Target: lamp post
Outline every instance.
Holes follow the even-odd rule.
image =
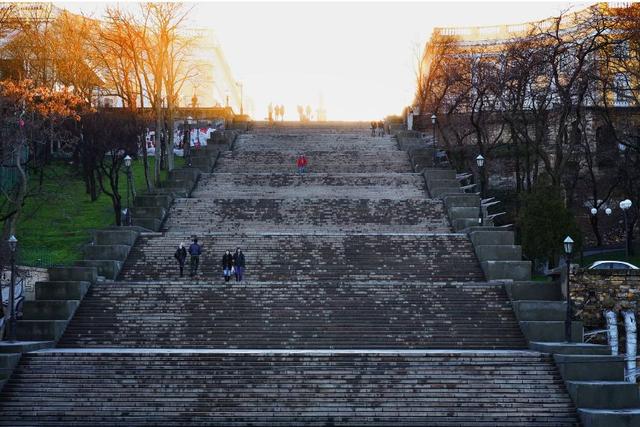
[[[229,90],[227,90],[229,89],[225,90],[226,104],[227,109],[229,106]]]
[[[131,225],[130,202],[130,193],[132,193],[132,174],[131,170],[132,158],[127,154],[124,159],[125,170],[127,177],[127,199],[126,197],[127,205],[125,219],[125,225],[129,226]]]
[[[574,242],[568,235],[563,242],[564,247],[564,251],[566,255],[567,271],[567,278],[566,301],[566,308],[565,331],[565,337],[567,342],[571,342],[571,338],[572,308],[570,288],[571,280],[571,258],[573,250],[573,246]]]
[[[436,125],[437,117],[434,112],[431,117],[432,126],[433,138],[433,167],[435,167],[437,162],[437,154],[436,133]]]
[[[483,225],[483,211],[482,207],[483,191],[482,179],[483,173],[483,169],[485,161],[484,157],[480,153],[476,158],[476,162],[478,169],[478,182],[480,197],[480,201],[479,220],[478,218],[479,225]]]
[[[14,235],[11,235],[8,240],[8,243],[11,255],[10,259],[11,267],[11,273],[9,295],[9,332],[8,336],[10,341],[16,341],[16,329],[15,306],[15,273],[16,253],[18,241]]]
[[[619,207],[623,210],[624,219],[625,235],[625,254],[628,259],[630,252],[630,233],[628,225],[628,211],[632,205],[632,200],[626,199],[619,203]]]

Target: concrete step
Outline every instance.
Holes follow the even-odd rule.
[[[555,342],[546,342],[534,341],[529,343],[529,347],[533,350],[547,353],[569,355],[611,355],[610,346],[585,343],[568,343],[564,342],[564,335],[563,339]]]
[[[83,252],[85,260],[110,260],[125,261],[130,249],[131,245],[124,245],[120,244],[116,245],[97,245],[87,245],[83,247]]]
[[[487,280],[504,280],[523,281],[530,280],[531,276],[531,261],[482,261],[481,265]]]
[[[522,250],[521,246],[515,245],[476,245],[474,248],[480,262],[489,261],[522,261]]]
[[[563,300],[563,299],[560,287],[556,282],[534,282],[527,281],[521,282],[506,283],[505,286],[507,292],[512,300],[533,300],[554,301]]]
[[[47,281],[45,282],[37,282],[35,286],[36,300],[81,300],[91,286],[91,282],[85,281]]]
[[[506,245],[511,246],[515,244],[514,232],[510,231],[474,231],[469,234],[474,246],[489,245]]]
[[[117,278],[124,263],[123,261],[113,260],[102,260],[87,259],[81,260],[75,262],[76,265],[82,267],[94,267],[96,270],[98,275],[106,278],[110,280],[113,280]]]
[[[562,301],[535,301],[520,300],[512,302],[518,320],[523,321],[564,321],[566,318],[566,302]]]
[[[566,340],[565,333],[565,321],[520,321],[520,326],[524,334],[528,341],[539,342],[560,342]],[[572,321],[572,333],[571,342],[581,343],[583,339],[583,324],[579,321]]]
[[[628,409],[587,409],[579,408],[578,413],[581,421],[584,427],[640,427],[640,408]]]
[[[577,408],[614,409],[625,409],[635,408],[640,409],[640,398],[637,384],[621,381],[567,381],[567,388]]]
[[[94,243],[97,245],[125,245],[132,246],[135,242],[140,232],[133,230],[105,229],[105,230],[94,231]]]
[[[56,345],[54,341],[13,341],[15,342],[7,341],[0,341],[0,354],[13,353],[23,353],[30,352],[43,349],[52,348]]]
[[[19,340],[40,341],[46,340],[55,341],[61,337],[67,325],[67,320],[18,320],[16,329],[17,331],[17,336]]]
[[[567,354],[554,354],[554,359],[565,381],[624,381],[625,364],[623,356],[601,355]]]
[[[38,300],[34,301],[25,301],[23,308],[23,320],[68,320],[72,317],[80,302],[79,300]]]
[[[75,266],[73,267],[62,267],[50,268],[48,271],[50,281],[78,281],[95,283],[97,279],[98,273],[96,267],[87,267]]]

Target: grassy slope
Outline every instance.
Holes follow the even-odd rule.
[[[17,236],[19,240],[19,260],[22,265],[42,266],[70,264],[81,257],[81,246],[90,240],[90,230],[102,228],[115,223],[111,199],[103,193],[95,202],[91,202],[87,194],[82,180],[69,164],[59,163],[48,170],[41,193],[36,197],[29,199],[25,207],[24,213],[18,225]],[[133,161],[133,175],[136,188],[140,194],[146,191],[142,161]],[[126,195],[126,177],[123,171],[120,180],[121,194]],[[183,158],[176,158],[176,168],[183,165]],[[162,180],[166,179],[167,172],[162,170]],[[127,200],[123,198],[123,208]]]

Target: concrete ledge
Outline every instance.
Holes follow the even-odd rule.
[[[34,301],[25,301],[23,311],[23,320],[69,320],[73,315],[79,304],[79,300],[38,300]]]
[[[620,381],[600,381],[594,382],[572,381],[567,381],[567,388],[574,402],[578,408],[615,409],[633,408],[640,405],[640,400],[637,384]]]
[[[142,218],[138,218],[134,217],[132,220],[133,224],[155,232],[160,231],[162,223],[162,220],[157,218],[152,217]]]
[[[525,281],[523,282],[519,282],[505,283],[505,288],[509,296],[513,300],[532,300],[555,301],[562,300],[563,298],[559,284],[552,282],[535,282]]]
[[[18,339],[23,340],[50,340],[57,341],[62,335],[67,325],[67,320],[18,320],[16,330]]]
[[[474,218],[462,218],[451,220],[452,226],[453,227],[455,231],[462,231],[466,230],[470,227],[475,226],[478,224],[478,218],[476,217]]]
[[[97,270],[97,274],[111,280],[115,280],[119,274],[120,271],[124,263],[123,261],[113,260],[79,260],[81,261],[76,261],[76,265],[83,267],[95,267]]]
[[[163,207],[133,207],[132,212],[133,218],[163,218],[167,213],[167,208]]]
[[[134,207],[160,207],[169,208],[172,202],[172,197],[165,195],[140,195],[135,198],[134,203]]]
[[[458,207],[475,207],[477,210],[480,205],[480,198],[478,195],[470,193],[461,193],[457,194],[452,194],[445,197],[443,199],[447,208]]]
[[[85,281],[47,281],[45,282],[37,282],[35,286],[36,298],[38,300],[81,300],[91,286],[91,282]]]
[[[640,409],[604,409],[578,408],[578,414],[580,419],[585,427],[640,427]]]
[[[125,261],[132,246],[126,245],[86,245],[83,249],[85,260],[112,260]]]
[[[517,319],[521,321],[563,321],[566,317],[566,302],[562,301],[532,301],[521,300],[512,302]]]
[[[47,341],[17,341],[13,342],[5,341],[0,341],[0,354],[15,353],[22,353],[52,348],[55,346],[55,342],[49,340]]]
[[[510,246],[515,244],[515,237],[513,231],[474,231],[469,234],[474,246],[487,245],[508,245]]]
[[[198,179],[201,173],[199,170],[191,168],[186,167],[174,169],[169,172],[169,180],[190,180],[195,183]]]
[[[125,245],[132,246],[134,245],[139,233],[135,231],[131,230],[109,229],[94,231],[94,243],[97,245]]]
[[[520,328],[528,341],[543,342],[560,342],[565,340],[565,321],[520,321]],[[583,324],[579,321],[572,321],[572,342],[581,343],[583,338]]]
[[[625,364],[623,356],[599,355],[589,355],[555,354],[554,359],[562,376],[565,381],[624,381]]]
[[[76,266],[74,267],[61,267],[51,268],[48,270],[49,274],[49,280],[53,282],[62,281],[77,281],[95,283],[98,275],[97,269],[92,266]]]
[[[450,186],[452,187],[445,187],[433,188],[429,187],[429,192],[432,198],[443,198],[449,195],[454,194],[464,194],[459,186],[454,186],[456,187]]]
[[[578,343],[567,343],[562,341],[550,342],[539,342],[533,341],[529,343],[529,348],[536,351],[558,355],[588,355],[592,356],[597,355],[605,356],[610,355],[610,347],[603,345],[589,344],[580,342]]]
[[[478,206],[473,207],[461,206],[448,206],[447,208],[449,217],[452,221],[456,219],[473,219],[477,223],[480,211]]]
[[[521,246],[515,245],[479,245],[474,248],[480,262],[489,261],[518,261],[522,260],[522,251]]]
[[[531,276],[531,261],[482,261],[481,265],[487,279],[488,280],[505,280],[505,279],[517,281],[523,281],[530,280]]]

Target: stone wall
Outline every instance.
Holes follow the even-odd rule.
[[[640,296],[640,270],[622,271],[624,270],[610,271],[580,270],[571,276],[571,294],[576,308],[574,314],[584,322],[585,330],[600,329],[605,328],[605,322],[603,314],[604,310],[612,309],[619,314],[623,310],[633,309],[636,313],[636,317],[639,318]],[[621,315],[618,320],[621,321]]]

